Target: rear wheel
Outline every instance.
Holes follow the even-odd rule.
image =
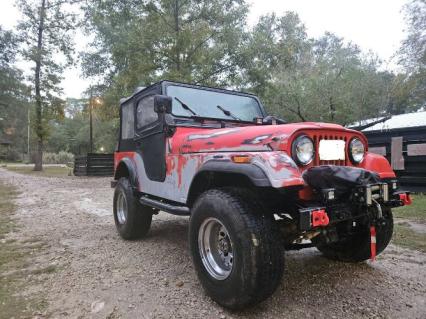
[[[284,253],[280,237],[272,216],[255,200],[255,196],[251,192],[228,188],[210,190],[201,195],[192,208],[189,233],[190,248],[196,270],[199,278],[208,295],[214,300],[223,306],[233,309],[238,309],[255,304],[269,297],[275,290],[279,284],[282,277],[284,265]]]
[[[326,258],[347,262],[361,262],[367,260],[371,257],[370,243],[370,228],[368,224],[362,224],[357,226],[353,234],[349,236],[344,236],[344,234],[339,234],[343,239],[336,242],[327,244],[325,238],[321,235],[313,239],[313,241],[316,246],[323,254]],[[391,209],[387,208],[383,208],[383,221],[376,225],[376,254],[379,255],[388,245],[392,237],[393,231],[393,218]]]
[[[118,232],[123,239],[135,239],[144,237],[148,232],[150,228],[152,219],[152,214],[156,212],[152,208],[142,205],[134,194],[133,190],[128,179],[123,177],[119,179],[115,189],[114,196],[113,210],[115,223]]]

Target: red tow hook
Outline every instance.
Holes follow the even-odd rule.
[[[403,206],[410,205],[412,204],[412,200],[410,194],[408,193],[400,193],[399,196],[400,201],[405,205]]]
[[[318,210],[313,210],[311,214],[312,218],[312,227],[323,226],[327,226],[329,223],[329,218],[325,210],[326,209],[320,209]]]

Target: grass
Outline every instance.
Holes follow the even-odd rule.
[[[35,171],[33,170],[33,166],[8,166],[4,167],[9,170],[17,173],[31,175],[35,176],[52,177],[65,177],[70,175],[71,169],[68,167],[52,166],[44,167],[43,171]]]
[[[18,227],[14,221],[13,217],[15,209],[13,201],[17,194],[14,188],[0,182],[0,318],[13,318],[32,317],[34,312],[40,312],[44,310],[46,306],[46,301],[39,296],[27,298],[20,294],[28,283],[26,267],[30,264],[26,257],[33,248],[8,237],[11,232],[19,231]],[[48,269],[43,272],[51,273],[52,269]]]
[[[412,195],[413,202],[412,205],[400,207],[393,210],[394,217],[401,218],[409,219],[414,221],[426,223],[426,194],[418,194],[416,195]]]
[[[409,225],[405,223],[396,224],[394,228],[393,243],[403,247],[421,251],[426,253],[426,234],[417,232],[412,230]]]
[[[417,195],[412,195],[413,201],[412,205],[400,207],[393,210],[394,217],[396,222],[400,219],[404,221],[400,223],[395,224],[394,230],[393,243],[408,248],[426,252],[426,233],[422,233],[414,230],[409,223],[412,222],[425,225],[426,229],[426,194],[419,194]],[[410,221],[405,223],[406,220]]]

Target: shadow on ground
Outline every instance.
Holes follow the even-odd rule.
[[[382,265],[382,257],[373,263],[369,261],[363,263],[351,264],[332,261],[325,258],[314,248],[297,251],[290,251],[285,253],[285,272],[282,282],[273,296],[262,304],[241,312],[226,312],[230,315],[237,317],[257,317],[271,315],[271,308],[280,309],[280,313],[310,317],[327,317],[335,311],[353,316],[384,316],[392,308],[386,304],[390,297],[402,294],[393,283],[393,279]],[[158,248],[157,258],[162,258],[165,263],[180,270],[176,275],[195,276],[190,260],[188,248],[188,218],[176,218],[169,220],[158,219],[154,220],[149,237],[137,243],[142,247],[152,245]],[[195,285],[196,295],[204,293],[200,285]],[[170,256],[179,256],[179,259],[174,258],[170,261]],[[403,302],[400,310],[404,310]],[[185,266],[181,267],[182,262]]]

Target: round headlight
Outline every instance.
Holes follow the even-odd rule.
[[[350,143],[349,148],[349,154],[352,161],[352,162],[357,163],[355,164],[361,163],[364,158],[365,152],[365,147],[363,142],[358,138],[353,138]]]
[[[309,137],[305,135],[300,136],[294,140],[292,147],[292,153],[294,158],[299,164],[304,165],[311,163],[314,157],[314,146],[313,142]]]

